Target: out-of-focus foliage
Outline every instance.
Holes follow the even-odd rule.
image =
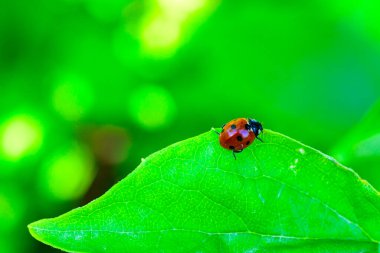
[[[355,127],[350,131],[346,135],[336,146],[333,150],[332,153],[335,157],[344,163],[353,168],[361,175],[365,178],[369,179],[374,186],[380,189],[380,111],[380,100]]]
[[[141,158],[169,144],[220,125],[235,117],[247,116],[257,118],[266,126],[327,152],[346,136],[378,99],[380,88],[380,35],[378,27],[380,6],[377,1],[287,1],[177,0],[88,0],[28,1],[0,1],[0,221],[11,220],[0,231],[0,252],[44,252],[44,248],[29,237],[24,225],[39,218],[52,216],[91,200],[102,193],[136,166]],[[365,159],[357,163],[347,162],[370,182],[378,180],[380,173],[375,163]],[[375,138],[371,145],[376,148],[380,140]],[[352,147],[340,147],[341,151]],[[374,166],[362,166],[369,163]]]

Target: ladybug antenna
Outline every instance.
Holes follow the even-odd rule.
[[[219,132],[214,128],[212,126],[211,130],[212,130],[218,135],[220,135],[220,132]]]

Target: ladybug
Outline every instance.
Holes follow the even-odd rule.
[[[263,130],[261,123],[253,119],[247,118],[239,118],[233,120],[222,126],[222,130],[219,136],[220,145],[228,150],[232,150],[234,158],[236,159],[235,153],[239,153],[245,148],[252,144],[255,139],[256,138],[262,142],[263,142],[258,136]]]

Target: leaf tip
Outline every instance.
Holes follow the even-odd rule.
[[[75,252],[73,251],[69,251],[66,247],[65,243],[63,243],[67,238],[63,236],[57,228],[57,223],[55,218],[51,218],[49,219],[44,219],[33,222],[27,225],[29,232],[32,236],[32,237],[41,242],[52,247],[69,252]]]
[[[35,239],[40,240],[40,229],[39,231],[40,224],[39,226],[40,222],[41,221],[38,221],[31,223],[27,225],[27,227],[29,231],[29,232]]]
[[[34,238],[37,240],[46,244],[48,244],[49,231],[50,230],[46,228],[46,220],[49,220],[47,219],[41,219],[43,220],[36,221],[31,223],[27,225],[29,232],[32,236]]]

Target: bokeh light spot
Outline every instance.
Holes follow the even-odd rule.
[[[176,105],[171,95],[167,90],[162,87],[154,85],[148,85],[138,89],[133,93],[132,92],[129,102],[129,113],[133,120],[142,127],[146,129],[154,129],[166,126],[166,125],[170,124],[174,117],[176,110]]]
[[[29,116],[25,115],[17,115],[12,118],[5,123],[1,130],[1,152],[6,160],[15,161],[21,158],[26,155],[37,151],[42,143],[42,130],[39,122]]]
[[[76,78],[73,80],[66,81],[55,87],[53,94],[53,105],[57,112],[61,114],[63,118],[69,121],[74,121],[78,120],[83,117],[93,104],[93,93],[90,86],[82,80]]]
[[[141,31],[139,35],[143,51],[148,54],[163,57],[171,57],[182,43],[187,35],[193,30],[200,17],[205,16],[215,7],[217,1],[205,0],[158,0],[153,2],[148,10],[142,19]]]
[[[143,31],[141,36],[142,38],[144,50],[149,51],[160,51],[160,54],[171,54],[175,50],[179,43],[181,28],[177,23],[173,22],[172,23],[170,19],[166,19],[162,17],[156,17],[153,23],[151,21]]]
[[[50,158],[43,167],[40,179],[41,190],[51,198],[61,201],[75,200],[83,196],[91,184],[95,174],[93,158],[85,148],[75,144],[72,147],[62,150]]]

